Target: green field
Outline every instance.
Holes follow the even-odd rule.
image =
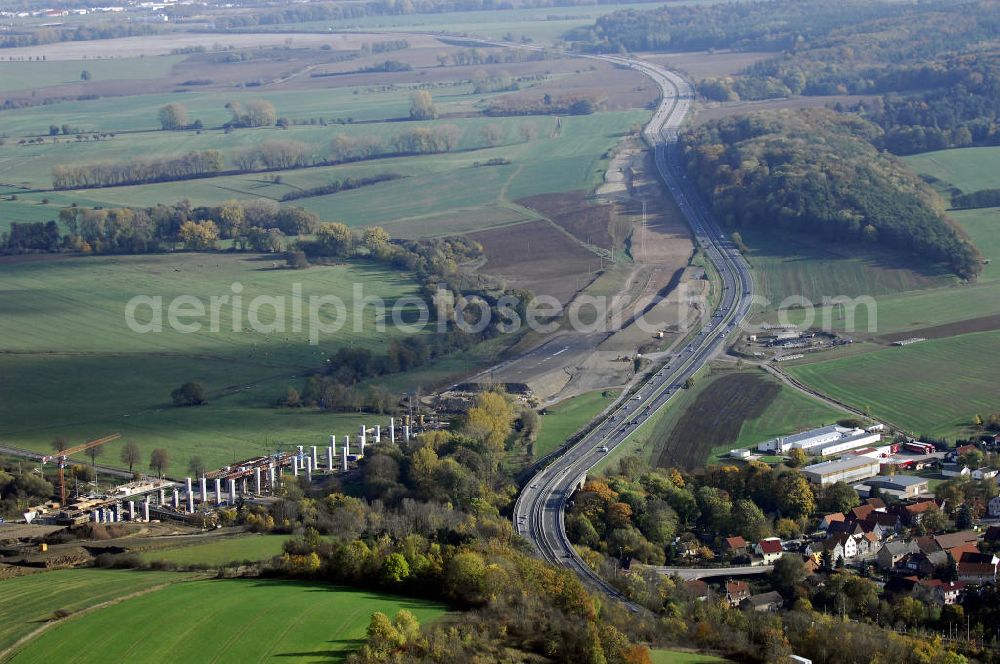
[[[188,56],[178,55],[81,61],[67,60],[35,61],[0,61],[0,92],[38,88],[64,84],[79,84],[82,70],[89,71],[93,81],[112,80],[141,80],[166,76],[175,65],[184,60]]]
[[[683,651],[659,649],[651,649],[650,656],[653,664],[721,664],[731,661],[712,655],[706,655]]]
[[[757,292],[769,301],[767,308],[776,308],[787,298],[803,298],[809,302],[820,303],[824,297],[855,297],[865,295],[878,296],[950,285],[956,280],[942,268],[926,267],[919,272],[912,270],[912,262],[899,255],[860,249],[856,246],[841,246],[831,243],[816,243],[798,239],[778,239],[771,233],[743,231],[744,242],[752,249],[748,256],[757,276]]]
[[[973,147],[935,151],[904,157],[903,160],[915,171],[923,175],[928,175],[947,184],[952,185],[967,193],[983,189],[1000,187],[998,176],[1000,172],[1000,147]]]
[[[383,333],[376,330],[376,311],[371,305],[355,313],[351,304],[354,283],[363,283],[363,294],[384,297],[389,304],[400,296],[416,294],[415,284],[400,273],[362,264],[311,268],[305,271],[273,270],[271,257],[214,254],[175,254],[147,256],[78,258],[0,263],[0,373],[0,439],[19,446],[45,450],[56,434],[74,441],[117,431],[138,443],[146,456],[153,447],[164,446],[172,453],[171,471],[183,474],[189,455],[200,454],[211,468],[287,444],[318,444],[330,433],[356,432],[358,424],[374,418],[358,415],[337,415],[270,407],[289,385],[303,386],[302,373],[320,366],[327,354],[349,343],[383,353],[390,339],[401,333],[390,324]],[[178,294],[192,295],[207,303],[211,296],[232,294],[231,283],[243,284],[244,319],[234,333],[230,307],[221,307],[219,332],[203,331],[187,334],[171,330],[165,316],[163,333],[138,334],[128,327],[123,310],[132,295],[162,296],[166,305]],[[294,283],[301,283],[303,296],[332,294],[345,299],[349,321],[336,333],[321,336],[319,345],[308,344],[308,323],[297,333],[288,321],[285,332],[254,332],[246,319],[252,299],[259,295],[291,296]],[[209,405],[179,409],[170,405],[170,391],[189,379],[205,384]],[[117,464],[120,442],[108,445],[103,460]],[[261,323],[274,320],[270,308],[260,308]],[[287,303],[289,321],[295,313]]]
[[[535,457],[541,458],[553,450],[613,402],[617,395],[617,391],[608,391],[606,397],[604,391],[594,391],[565,400],[554,406],[546,408],[547,413],[541,417],[541,429],[535,444]]]
[[[974,414],[995,412],[998,406],[996,379],[1000,366],[996,351],[1000,342],[1000,332],[994,331],[930,340],[903,347],[892,347],[849,357],[784,367],[795,377],[822,392],[859,408],[870,407],[872,415],[917,434],[954,437],[967,431]]]
[[[401,609],[409,610],[422,622],[434,619],[445,611],[440,604],[312,583],[260,580],[204,580],[176,584],[59,624],[34,639],[10,661],[19,663],[64,661],[101,663],[110,661],[135,662],[191,661],[206,662],[340,662],[361,644],[372,612],[381,611],[391,616]]]
[[[282,546],[289,537],[282,535],[245,534],[236,536],[215,537],[192,544],[182,542],[175,546],[143,552],[141,556],[145,562],[165,561],[179,565],[221,565],[236,561],[255,561],[267,560],[282,553]]]
[[[339,220],[351,226],[383,224],[396,236],[430,236],[486,228],[537,218],[536,214],[511,202],[517,199],[541,193],[591,189],[607,169],[604,154],[634,125],[648,116],[647,111],[625,111],[561,118],[559,131],[554,118],[472,118],[456,121],[469,145],[477,145],[480,130],[486,123],[505,126],[510,144],[467,152],[377,160],[346,165],[282,171],[281,184],[270,181],[270,174],[251,174],[166,183],[74,191],[19,194],[17,200],[0,199],[0,231],[11,221],[41,221],[57,218],[59,209],[74,203],[87,206],[147,206],[157,202],[169,204],[185,199],[196,205],[216,205],[231,199],[270,198],[275,200],[292,191],[318,186],[345,177],[362,177],[391,172],[409,177],[336,194],[299,199],[292,203],[317,213],[324,220]],[[397,133],[405,129],[399,122],[351,127],[298,127],[276,135],[277,129],[242,130],[229,135],[216,131],[197,136],[192,132],[157,132],[87,145],[0,147],[0,180],[32,187],[50,187],[51,167],[67,156],[63,149],[74,151],[70,156],[81,161],[100,155],[134,156],[137,150],[162,149],[175,153],[224,145],[250,145],[264,140],[291,139],[318,145],[322,153],[336,133]],[[517,131],[525,122],[536,126],[540,138],[529,143],[518,142]],[[477,168],[472,164],[494,158],[509,158],[511,165]]]
[[[163,572],[142,573],[133,571],[75,569],[40,573],[0,581],[0,653],[43,624],[58,610],[74,612],[89,608],[124,596],[192,578],[186,574]]]
[[[976,282],[875,294],[877,308],[870,316],[867,307],[857,307],[853,326],[849,325],[839,309],[831,314],[832,327],[860,339],[875,338],[879,343],[861,343],[841,351],[814,355],[785,368],[811,387],[858,407],[870,407],[873,415],[911,432],[953,438],[974,434],[968,426],[975,412],[996,412],[999,393],[994,378],[1000,371],[1000,360],[995,352],[1000,336],[992,317],[1000,308],[1000,236],[1000,208],[948,211],[965,229],[988,262]],[[944,193],[953,188],[968,192],[1000,186],[1000,148],[972,148],[925,153],[904,158],[918,173],[936,178],[935,186]],[[879,337],[889,335],[931,337],[928,341],[900,348],[887,346]],[[947,324],[946,329],[929,329]]]
[[[969,234],[977,247],[985,258],[989,259],[990,263],[985,265],[982,273],[979,277],[980,281],[995,281],[1000,279],[1000,208],[994,207],[965,210],[954,210],[949,212],[950,216],[960,223]]]

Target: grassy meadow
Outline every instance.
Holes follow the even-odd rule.
[[[302,373],[321,365],[326,355],[345,345],[368,348],[380,355],[399,331],[386,324],[384,333],[376,331],[376,310],[372,305],[356,312],[352,304],[355,283],[363,284],[363,294],[384,297],[389,307],[396,298],[417,293],[415,283],[400,273],[365,265],[316,266],[305,271],[274,270],[272,258],[219,254],[172,254],[168,255],[67,258],[0,263],[0,312],[0,372],[6,378],[0,386],[0,437],[14,445],[44,450],[57,434],[75,440],[117,431],[138,443],[145,452],[161,445],[172,453],[174,472],[183,472],[190,454],[200,454],[211,467],[285,444],[316,442],[329,433],[353,432],[366,417],[271,407],[289,385],[302,386]],[[347,305],[345,324],[339,332],[319,336],[320,344],[310,345],[308,320],[296,332],[289,298],[285,332],[255,333],[246,318],[233,329],[232,307],[220,307],[219,332],[203,331],[188,334],[170,329],[166,308],[176,295],[192,295],[207,304],[212,296],[232,295],[232,283],[243,285],[244,316],[249,317],[249,304],[257,295],[291,296],[294,283],[301,283],[303,296],[332,294],[342,298]],[[125,305],[133,295],[161,296],[165,304],[164,332],[141,334],[130,329],[125,320]],[[209,405],[179,409],[170,405],[170,392],[187,380],[197,380],[206,386]],[[119,442],[107,445],[104,461],[117,464]],[[261,323],[274,322],[273,309],[262,305],[258,312]],[[136,320],[148,321],[149,310],[138,310]],[[333,322],[330,309],[319,320]]]
[[[546,408],[546,413],[541,418],[541,428],[535,443],[535,458],[541,458],[556,448],[613,402],[617,395],[617,391],[603,391],[594,391],[567,399],[553,406]]]
[[[17,61],[0,61],[0,92],[37,88],[60,85],[79,84],[82,71],[87,70],[95,80],[122,80],[158,78],[168,75],[172,68],[186,58],[181,55],[165,55],[156,57],[144,57],[80,61],[75,60]]]
[[[0,581],[0,652],[5,650],[52,618],[56,610],[76,612],[135,593],[147,591],[165,584],[181,582],[194,577],[188,574],[168,572],[141,572],[118,570],[72,569],[33,574]]]
[[[712,655],[708,655],[685,651],[661,649],[657,648],[650,651],[650,658],[653,664],[722,664],[732,661]]]
[[[606,170],[605,153],[623,134],[649,114],[644,111],[627,111],[561,118],[558,124],[554,118],[470,118],[454,122],[462,131],[462,144],[471,147],[481,146],[480,132],[486,124],[500,124],[506,133],[504,145],[445,154],[381,159],[365,162],[282,171],[279,183],[272,181],[272,173],[252,173],[175,182],[70,191],[26,193],[0,198],[0,230],[11,221],[42,221],[56,218],[60,209],[73,203],[88,206],[147,206],[154,202],[171,203],[185,199],[196,205],[216,205],[231,199],[268,198],[279,201],[285,194],[348,178],[397,172],[405,178],[335,194],[298,199],[290,204],[303,207],[327,221],[341,221],[351,226],[382,224],[396,236],[415,237],[466,232],[538,218],[537,214],[512,202],[516,199],[537,194],[593,188]],[[69,151],[81,159],[92,159],[89,149],[128,159],[153,145],[169,154],[182,154],[192,149],[259,144],[267,140],[296,140],[313,145],[324,155],[331,138],[340,133],[355,135],[395,135],[414,123],[387,123],[363,126],[297,127],[284,131],[271,128],[241,130],[227,136],[221,131],[197,133],[191,132],[157,132],[96,143],[7,147],[8,159],[0,147],[0,181],[19,183],[27,187],[50,187],[51,169]],[[517,137],[519,127],[531,123],[540,137],[526,144]],[[510,165],[477,167],[473,164],[491,159],[510,159]]]
[[[876,306],[872,311],[863,306],[855,308],[853,323],[841,308],[818,312],[829,319],[833,329],[844,332],[862,343],[836,351],[812,355],[782,366],[807,385],[857,407],[868,407],[873,415],[911,432],[955,439],[977,433],[969,425],[976,412],[997,412],[1000,394],[993,379],[1000,371],[1000,359],[994,351],[1000,338],[995,313],[1000,310],[1000,232],[1000,207],[947,212],[963,227],[988,261],[976,282],[962,283],[939,271],[918,265],[918,271],[875,257],[855,257],[826,261],[799,262],[807,253],[791,251],[784,257],[768,250],[768,244],[749,234],[751,248],[760,241],[760,255],[751,256],[764,295],[785,294],[797,287],[809,294],[873,295]],[[964,192],[1000,187],[1000,148],[987,147],[939,151],[904,158],[921,175],[934,177],[934,186],[945,194],[954,188]],[[909,336],[929,338],[923,342],[902,348],[889,346],[889,341]]]
[[[860,408],[869,407],[873,415],[914,433],[952,437],[966,432],[974,414],[995,412],[998,407],[996,380],[998,365],[995,352],[1000,342],[1000,330],[934,339],[903,347],[890,347],[844,358],[818,361],[786,367],[793,376],[824,393]]]
[[[61,661],[90,662],[124,661],[135,662],[160,662],[168,660],[261,662],[276,661],[301,662],[339,662],[361,645],[372,612],[380,611],[392,616],[402,608],[411,611],[421,623],[434,619],[445,612],[441,604],[364,591],[338,588],[314,583],[261,580],[204,580],[173,584],[62,622],[34,638],[8,661],[20,663]],[[140,578],[147,573],[128,572]]]
[[[184,541],[178,541],[176,546],[170,546],[144,552],[140,554],[144,562],[165,561],[179,565],[223,565],[235,561],[255,561],[268,560],[282,553],[284,543],[289,538],[284,535],[258,534],[245,534],[236,536],[216,537],[190,544]]]

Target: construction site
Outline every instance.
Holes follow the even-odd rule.
[[[267,500],[275,496],[285,482],[313,481],[349,473],[356,469],[369,446],[390,443],[408,443],[413,435],[427,427],[441,427],[440,421],[406,415],[401,418],[390,417],[386,424],[362,425],[356,434],[332,435],[320,445],[297,445],[292,449],[246,459],[205,473],[199,477],[186,477],[178,479],[156,478],[140,475],[102,492],[92,492],[67,500],[67,495],[64,469],[70,456],[118,439],[120,435],[114,434],[65,449],[52,455],[40,456],[38,472],[44,475],[44,464],[56,463],[60,498],[30,507],[23,512],[24,523],[31,525],[70,526],[91,523],[175,521],[204,526],[212,521],[218,508],[234,506],[240,501]]]

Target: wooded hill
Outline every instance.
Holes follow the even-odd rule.
[[[570,34],[579,49],[596,51],[643,50],[687,51],[716,48],[775,51],[775,55],[754,64],[737,75],[699,80],[698,93],[712,101],[755,100],[800,95],[882,95],[874,100],[864,100],[856,109],[886,130],[885,147],[900,155],[942,148],[1000,144],[997,114],[1000,96],[1000,1],[989,0],[907,3],[873,3],[862,0],[829,3],[822,0],[774,0],[763,2],[680,7],[671,5],[652,11],[623,11],[599,18],[595,25]]]
[[[794,232],[822,238],[826,241],[877,244],[908,252],[927,260],[944,262],[962,278],[973,278],[981,271],[980,256],[960,226],[943,215],[944,204],[935,192],[893,156],[881,152],[871,143],[882,139],[881,129],[868,121],[822,109],[768,112],[717,120],[690,130],[681,137],[681,148],[688,173],[711,204],[717,217],[728,227],[758,227],[782,233]]]

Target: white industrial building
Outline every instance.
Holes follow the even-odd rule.
[[[759,444],[757,448],[760,452],[783,454],[793,449],[802,449],[808,456],[828,456],[854,449],[870,446],[880,441],[881,437],[877,429],[846,428],[836,424],[788,436],[777,437]]]
[[[873,477],[880,473],[880,464],[879,460],[866,457],[847,456],[838,460],[824,462],[804,467],[800,470],[806,478],[812,483],[824,486],[838,482],[853,483]]]

